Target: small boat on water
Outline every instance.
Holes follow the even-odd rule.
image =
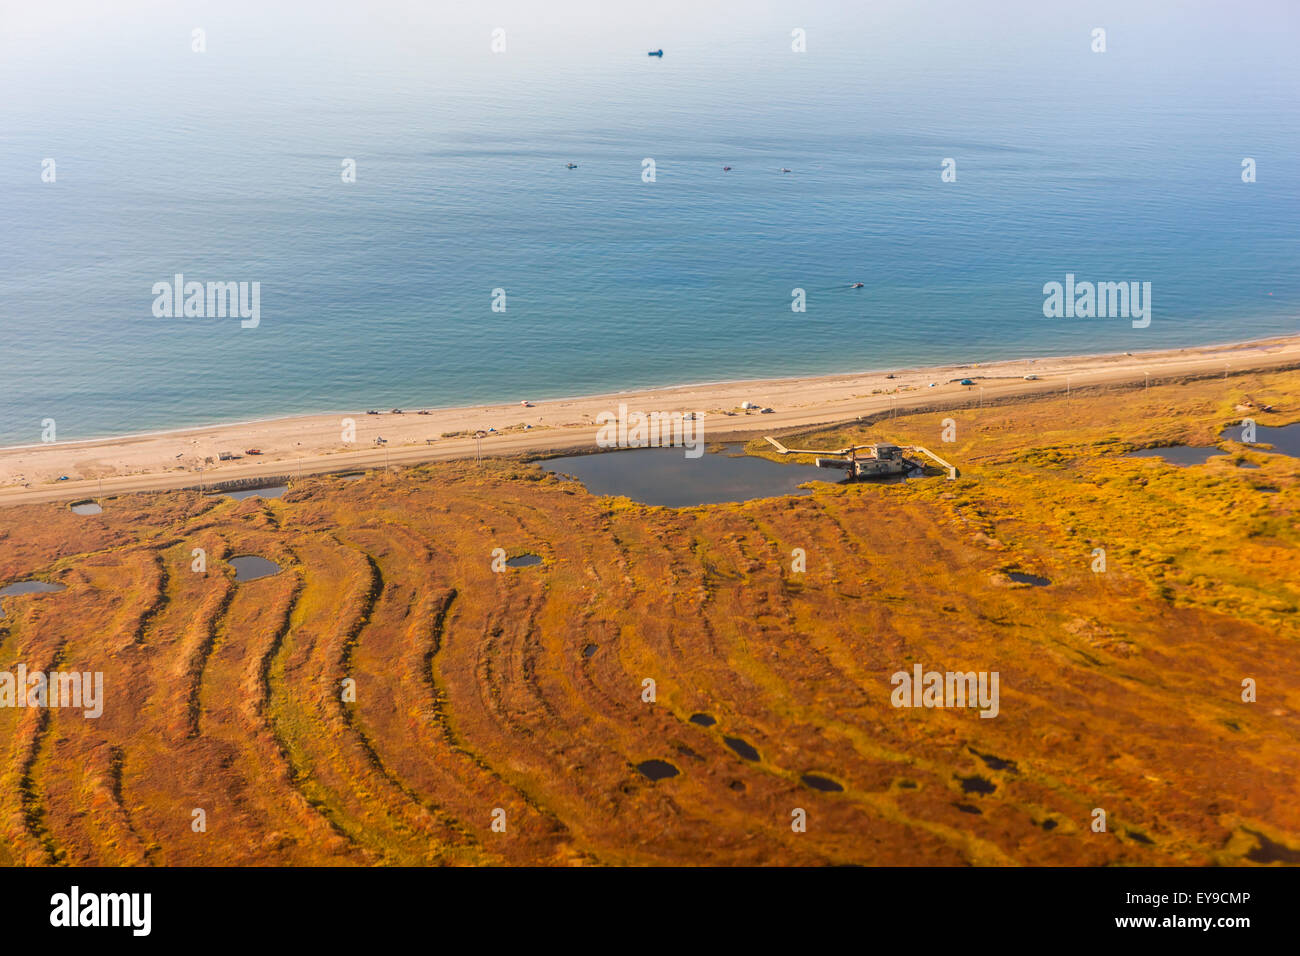
[[[566,163],[566,168],[571,169],[573,169],[578,168],[576,164],[569,162],[571,163]]]
[[[864,283],[862,282],[855,282],[849,287],[853,289],[864,288]]]
[[[655,51],[651,51],[646,55],[663,58],[663,51],[664,50],[660,49]]]
[[[733,167],[729,166],[723,166],[722,169],[724,171],[731,171]]]
[[[790,173],[792,170],[789,168],[782,167],[780,170],[783,173]]]

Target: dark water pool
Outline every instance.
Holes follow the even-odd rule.
[[[49,593],[62,591],[67,588],[61,584],[32,580],[12,583],[0,589],[0,597],[33,593]],[[5,617],[3,607],[0,605],[0,617]]]
[[[1257,839],[1258,845],[1246,853],[1246,858],[1254,862],[1267,864],[1277,862],[1292,864],[1300,863],[1300,851],[1294,850],[1271,840],[1263,834],[1252,830],[1246,830]]]
[[[1261,449],[1261,451],[1269,451],[1295,457],[1300,457],[1300,422],[1278,427],[1257,425],[1255,431],[1255,444],[1271,444],[1273,449]],[[1242,426],[1238,424],[1224,429],[1218,438],[1242,442]]]
[[[1132,458],[1160,458],[1172,464],[1183,466],[1198,465],[1204,464],[1209,458],[1227,454],[1224,450],[1214,446],[1205,447],[1195,446],[1174,446],[1170,447],[1144,449],[1129,453],[1123,457]]]
[[[29,580],[30,581],[15,582],[0,589],[0,597],[5,596],[33,593],[46,593],[62,591],[66,589],[64,585],[60,584],[41,581]]]
[[[1182,466],[1203,464],[1210,458],[1228,453],[1218,447],[1186,446],[1173,447],[1144,449],[1126,454],[1127,458],[1161,458],[1173,464]],[[1277,427],[1256,425],[1255,445],[1264,444],[1272,445],[1272,449],[1258,449],[1264,452],[1300,457],[1300,423]],[[1221,430],[1218,437],[1222,440],[1243,441],[1243,429],[1239,423]],[[1259,467],[1244,463],[1241,467]]]
[[[973,775],[969,777],[959,777],[963,792],[969,793],[988,794],[993,793],[996,789],[996,785],[992,782],[978,775]]]
[[[540,565],[542,562],[542,558],[534,554],[525,554],[507,559],[506,564],[509,567],[526,567]]]
[[[723,736],[724,743],[745,760],[756,761],[760,760],[759,752],[749,743],[741,738],[725,736]]]
[[[552,459],[542,463],[546,471],[574,475],[594,495],[621,495],[646,504],[673,507],[684,507],[810,493],[796,486],[809,481],[840,481],[843,473],[807,465],[784,464],[757,457],[738,455],[742,446],[732,445],[723,453],[707,452],[697,459],[686,459],[681,448],[637,449]]]
[[[223,492],[221,493],[235,500],[242,500],[253,497],[274,498],[282,497],[288,490],[288,486],[268,486],[264,487]]]
[[[94,515],[102,513],[102,508],[97,502],[89,501],[74,502],[70,506],[70,510],[74,513],[80,515]]]
[[[651,780],[665,779],[677,776],[680,772],[674,765],[662,760],[653,759],[644,761],[636,765],[638,771]]]
[[[1051,583],[1050,579],[1035,575],[1017,571],[1008,572],[1008,576],[1012,581],[1029,584],[1040,587],[1050,585]]]
[[[801,781],[806,785],[813,789],[825,792],[842,792],[844,788],[841,784],[829,778],[816,774],[808,773],[801,776]]]
[[[282,569],[277,563],[261,557],[252,555],[230,557],[229,562],[236,570],[236,581],[242,582],[254,580],[279,573]]]

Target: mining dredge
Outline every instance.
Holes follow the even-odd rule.
[[[847,471],[850,479],[866,479],[882,477],[920,475],[925,467],[925,462],[909,455],[921,455],[934,461],[946,471],[949,481],[957,478],[957,469],[922,446],[903,446],[887,443],[872,443],[835,450],[788,449],[774,437],[767,436],[766,440],[775,447],[780,454],[807,454],[816,456],[816,467]],[[865,455],[859,455],[859,451],[866,451]]]

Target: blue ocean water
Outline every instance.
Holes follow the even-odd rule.
[[[36,10],[11,19],[0,47],[0,445],[39,442],[43,418],[55,418],[61,440],[308,412],[532,400],[661,385],[1098,351],[1127,351],[1265,337],[1300,330],[1300,130],[1297,10],[1291,2],[1090,4],[936,2],[662,5],[617,16],[598,4],[411,5],[395,2],[267,12],[255,4],[142,3],[53,20]],[[1150,281],[1154,320],[1143,330],[1122,319],[1045,319],[1042,286],[1070,272],[1093,281]],[[179,272],[189,280],[261,282],[261,325],[243,330],[236,318],[155,318],[152,287]],[[1090,50],[1095,26],[1107,29],[1106,53]],[[806,289],[807,312],[791,312],[792,289]],[[1257,182],[1242,183],[1242,158],[1256,160]],[[791,51],[792,29],[806,30],[807,52]],[[506,52],[490,52],[493,28],[505,29]],[[56,182],[41,182],[42,159],[56,160]],[[357,182],[341,182],[343,159],[356,160]],[[206,52],[190,50],[194,27],[206,30]],[[941,182],[941,162],[955,159],[957,181]],[[506,312],[491,311],[494,288],[506,289]],[[642,181],[643,159],[655,160],[655,182]]]

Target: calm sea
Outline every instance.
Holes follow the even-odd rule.
[[[0,445],[39,442],[46,417],[69,439],[315,411],[531,400],[660,385],[1066,353],[1135,350],[1263,337],[1300,330],[1300,58],[1293,55],[1300,19],[1293,2],[1105,4],[896,2],[627,5],[556,3],[546,4],[318,4],[272,13],[269,4],[85,4],[79,13],[7,10],[0,66]],[[1122,319],[1045,319],[1043,285],[1070,272],[1082,280],[1151,282],[1153,322],[1143,330]],[[155,318],[152,287],[179,272],[188,280],[260,282],[260,326],[244,330],[237,318]],[[791,312],[793,289],[805,289],[807,312]],[[191,51],[193,28],[205,29],[206,53]],[[1094,27],[1106,29],[1106,52],[1092,52]],[[807,52],[791,50],[793,29],[806,30]],[[1242,182],[1244,158],[1256,160],[1257,182]],[[356,183],[341,181],[343,160],[356,160]],[[505,29],[505,52],[490,52],[495,27]],[[944,159],[955,159],[956,182],[940,180]],[[493,289],[505,289],[505,312],[493,312]],[[44,159],[55,160],[55,182],[42,182]],[[655,182],[643,182],[643,160],[654,160]]]

